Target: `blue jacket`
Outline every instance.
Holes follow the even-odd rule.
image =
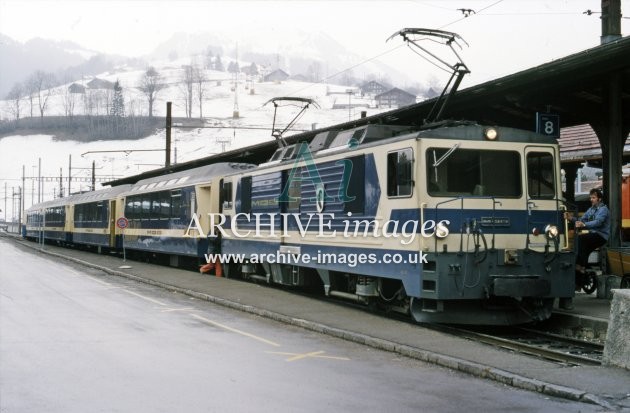
[[[608,240],[610,231],[610,216],[608,207],[600,202],[598,206],[589,208],[582,217],[578,219],[574,219],[574,221],[580,221],[585,224],[585,228],[600,235],[603,239]]]

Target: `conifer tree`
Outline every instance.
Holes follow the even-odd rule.
[[[116,80],[114,87],[114,93],[110,115],[116,117],[124,117],[125,114],[124,99],[122,92],[122,87],[120,84],[119,80]]]

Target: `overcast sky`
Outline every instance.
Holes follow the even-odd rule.
[[[549,61],[599,44],[601,26],[599,15],[584,15],[585,10],[601,11],[601,0],[425,0],[387,1],[374,0],[352,1],[228,1],[161,1],[151,0],[105,1],[90,0],[72,1],[0,0],[0,32],[22,42],[34,37],[73,41],[95,50],[132,56],[139,56],[150,52],[160,43],[176,32],[193,32],[209,31],[231,35],[235,41],[245,42],[252,37],[274,41],[296,28],[308,31],[320,30],[332,36],[347,47],[368,58],[384,53],[402,42],[398,39],[384,43],[391,34],[404,27],[439,28],[459,33],[470,45],[462,54],[471,71],[476,83]],[[412,70],[418,58],[403,47],[382,56],[382,61]],[[630,19],[622,19],[622,35],[630,33]],[[630,17],[630,0],[622,0],[622,11]],[[474,9],[477,13],[465,18],[458,8]]]

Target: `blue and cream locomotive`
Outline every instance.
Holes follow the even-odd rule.
[[[249,171],[224,178],[222,213],[230,230],[221,233],[221,252],[240,256],[237,263],[227,263],[227,274],[287,285],[307,285],[315,280],[322,282],[325,293],[411,314],[416,321],[485,324],[512,324],[549,318],[555,297],[573,297],[573,255],[560,231],[562,205],[558,147],[555,141],[530,132],[507,128],[488,128],[472,124],[415,130],[398,126],[371,125],[340,132],[322,132],[307,144],[281,147],[270,162]]]

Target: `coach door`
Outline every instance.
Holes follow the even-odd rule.
[[[109,244],[110,248],[114,248],[116,245],[116,218],[117,220],[116,200],[111,200],[109,203],[109,240]]]

